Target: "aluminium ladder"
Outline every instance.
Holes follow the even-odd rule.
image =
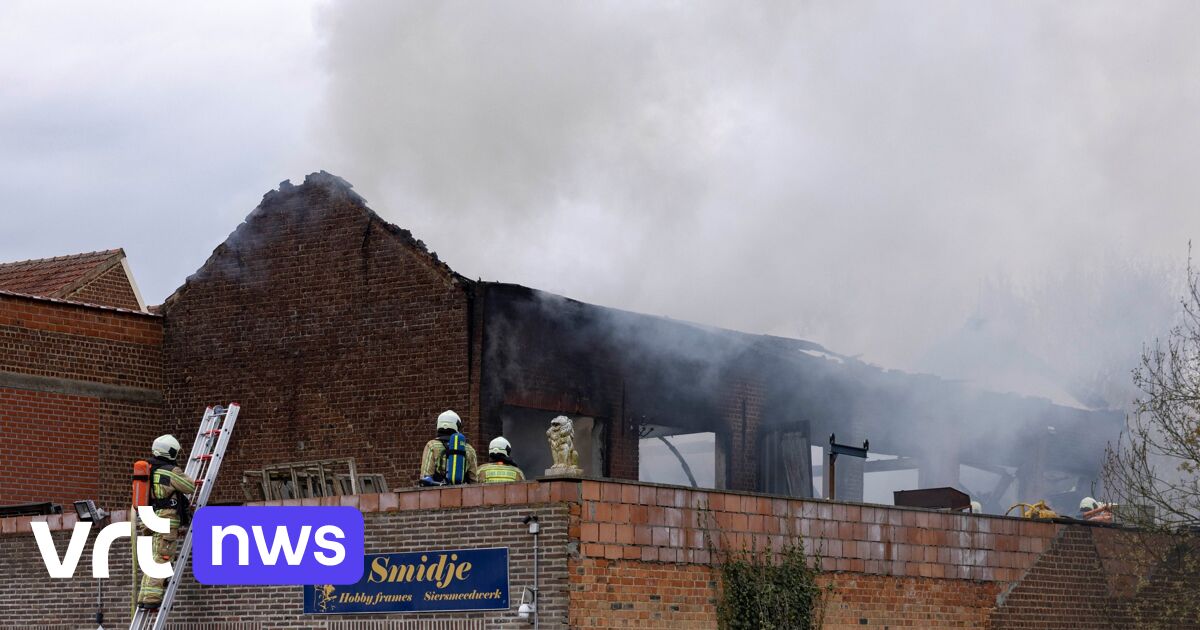
[[[239,404],[235,402],[226,407],[208,407],[204,414],[184,472],[190,478],[195,480],[196,486],[190,500],[191,509],[198,510],[205,506],[211,492],[240,409]],[[129,630],[165,630],[168,615],[187,567],[192,546],[192,530],[189,526],[175,557],[173,577],[169,578],[162,602],[157,610],[135,609]],[[137,518],[135,511],[130,521]]]

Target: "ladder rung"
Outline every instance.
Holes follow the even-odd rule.
[[[193,459],[198,460],[206,461],[211,459],[212,458],[212,454],[202,454],[194,457]]]
[[[220,429],[214,429],[207,431],[203,432],[204,435],[209,436],[218,435],[220,434],[222,430]]]

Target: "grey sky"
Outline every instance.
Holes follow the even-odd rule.
[[[819,3],[544,3],[229,3],[212,6],[0,4],[0,195],[5,205],[0,260],[124,246],[149,302],[162,301],[277,181],[324,168],[345,178],[385,217],[413,231],[465,275],[524,283],[589,301],[747,330],[805,337],[896,367],[916,367],[978,310],[985,287],[1004,286],[1031,312],[1056,314],[1030,344],[1076,320],[1093,336],[1078,343],[1141,346],[1144,328],[1092,317],[1097,309],[1124,311],[1104,275],[1181,262],[1189,239],[1200,235],[1200,179],[1192,173],[1200,157],[1200,3],[1100,3],[823,2]],[[1069,297],[1046,287],[1079,289]]]

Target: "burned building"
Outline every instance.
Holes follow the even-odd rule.
[[[845,461],[838,473],[841,499],[862,500],[864,474],[909,470],[917,472],[916,487],[965,486],[959,467],[973,468],[975,487],[968,488],[994,511],[1004,510],[1006,497],[1050,497],[1065,505],[1090,492],[1104,446],[1120,432],[1121,414],[1058,406],[1045,400],[981,391],[965,383],[881,369],[806,341],[743,333],[590,305],[515,285],[480,282],[474,291],[484,313],[484,348],[481,401],[484,433],[521,434],[523,422],[561,412],[593,418],[599,464],[590,471],[595,475],[637,479],[639,440],[683,434],[712,433],[714,445],[707,455],[716,472],[713,486],[807,498],[814,494],[813,447],[825,448],[832,433],[845,443],[870,439],[877,450],[894,456],[862,462]]]
[[[381,219],[341,179],[322,172],[272,191],[194,275],[153,312],[0,291],[4,441],[0,441],[0,503],[98,498],[107,509],[125,507],[129,465],[163,431],[190,440],[205,405],[236,400],[242,408],[210,503],[356,506],[364,515],[367,553],[502,547],[510,555],[507,608],[426,615],[382,610],[348,620],[311,610],[295,586],[202,586],[185,574],[171,621],[181,628],[471,629],[529,627],[515,612],[521,590],[538,584],[541,623],[552,628],[716,627],[715,539],[742,549],[778,549],[797,538],[821,555],[822,583],[834,586],[826,627],[1130,627],[1120,611],[1143,595],[1115,561],[1122,539],[1113,527],[1065,520],[1040,522],[872,504],[872,476],[906,475],[898,487],[958,486],[1000,512],[1013,497],[1066,501],[1089,488],[1105,444],[1121,427],[1119,414],[1058,406],[1047,400],[980,391],[964,383],[882,369],[806,341],[737,332],[598,306],[512,284],[471,280],[456,273],[408,232]],[[418,459],[439,411],[457,409],[476,446],[504,433],[530,478],[549,465],[543,433],[555,414],[573,417],[585,479],[555,478],[492,486],[415,489]],[[44,520],[60,552],[73,536],[74,513],[0,518],[0,627],[78,627],[98,602],[91,577],[49,579],[32,539],[33,519]],[[832,432],[844,443],[871,441],[872,459],[838,463],[838,501],[822,501],[823,450]],[[23,434],[73,435],[69,486]],[[126,619],[130,581],[117,579],[107,607],[111,619]],[[530,515],[542,522],[541,555],[523,520]],[[114,566],[129,566],[129,545],[114,547]]]
[[[470,280],[452,270],[409,233],[382,220],[342,179],[322,173],[272,192],[192,278],[164,303],[164,388],[169,430],[185,435],[205,401],[237,398],[246,410],[217,498],[226,502],[260,498],[237,487],[243,472],[287,462],[354,458],[358,473],[373,475],[384,488],[413,486],[420,450],[432,434],[432,419],[445,407],[459,411],[477,445],[503,433],[513,441],[528,473],[538,475],[548,464],[543,432],[554,414],[575,417],[582,462],[588,476],[659,481],[638,462],[641,449],[677,454],[681,436],[699,436],[693,456],[668,457],[669,466],[702,469],[706,486],[805,497],[823,492],[813,473],[821,473],[821,450],[834,432],[846,443],[868,439],[888,458],[845,462],[838,471],[839,498],[863,500],[864,479],[875,472],[915,470],[921,486],[961,486],[998,511],[1014,496],[1068,500],[1087,493],[1105,443],[1120,431],[1119,415],[1058,406],[1045,400],[980,391],[966,384],[881,369],[806,341],[748,334],[592,305],[518,285]],[[973,471],[969,485],[960,478],[961,466]]]

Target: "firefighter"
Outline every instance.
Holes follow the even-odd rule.
[[[422,456],[420,474],[421,485],[439,485],[465,483],[474,483],[478,478],[477,454],[461,433],[462,420],[454,410],[446,410],[439,415],[436,423],[437,437],[426,444]],[[460,441],[463,447],[460,452],[447,446]],[[458,476],[453,472],[461,467],[462,471]]]
[[[1091,497],[1086,497],[1080,502],[1079,511],[1082,519],[1090,521],[1110,523],[1113,522],[1112,506],[1098,501]]]
[[[157,515],[170,520],[170,531],[166,533],[153,532],[153,552],[158,562],[163,563],[173,561],[179,535],[188,522],[188,498],[195,489],[195,483],[176,463],[181,447],[177,439],[170,435],[163,435],[153,441],[149,495],[149,503]],[[163,600],[165,580],[143,575],[137,599],[140,608],[157,609]]]
[[[511,444],[503,437],[497,437],[489,443],[489,462],[478,468],[479,479],[480,483],[502,483],[524,481],[525,478],[522,471],[511,458],[512,450]]]

